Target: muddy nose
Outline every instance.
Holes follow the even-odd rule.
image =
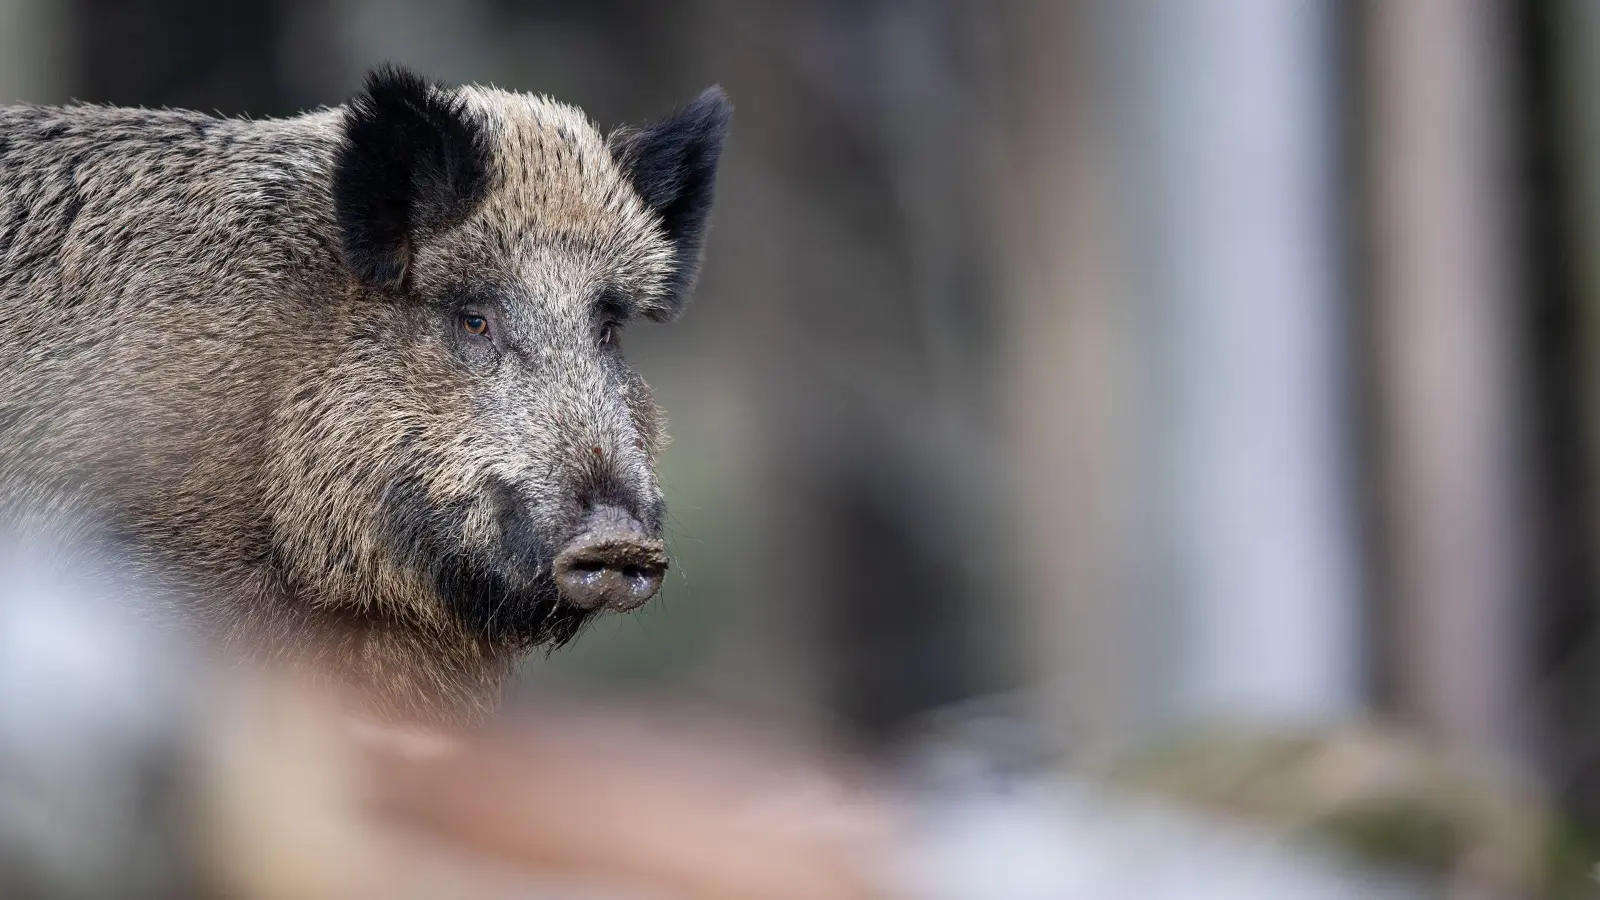
[[[620,508],[607,506],[595,509],[589,517],[585,530],[556,557],[554,575],[564,599],[575,606],[586,609],[632,610],[642,605],[658,592],[667,568],[664,546],[661,540],[649,536],[636,518]]]

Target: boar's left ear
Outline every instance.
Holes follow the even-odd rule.
[[[469,113],[461,96],[400,68],[383,67],[368,74],[363,91],[347,104],[343,122],[343,142],[338,152],[333,175],[333,200],[346,263],[361,280],[376,287],[398,287],[403,283],[418,239],[467,215],[487,188],[490,150],[482,124]]]
[[[669,320],[681,312],[697,276],[708,215],[712,205],[718,161],[733,108],[719,85],[702,92],[698,97],[671,118],[639,128],[620,129],[609,136],[608,143],[615,159],[645,204],[661,216],[662,225],[675,250],[675,267],[666,298],[647,314],[658,320]]]

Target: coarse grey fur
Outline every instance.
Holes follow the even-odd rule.
[[[81,106],[0,108],[0,509],[12,522],[85,523],[185,596],[187,610],[220,647],[306,663],[377,693],[386,712],[431,718],[488,709],[506,673],[529,647],[568,640],[589,614],[559,600],[550,562],[596,503],[625,509],[658,536],[664,507],[653,469],[663,426],[646,384],[621,359],[615,332],[630,317],[672,318],[692,280],[728,107],[716,89],[658,126],[603,137],[578,110],[538,97],[479,87],[444,88],[386,69],[348,106],[277,120],[221,119],[194,112]],[[385,209],[406,219],[394,236],[383,229]]]

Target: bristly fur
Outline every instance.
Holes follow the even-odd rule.
[[[85,106],[0,108],[0,410],[0,516],[58,525],[67,510],[180,591],[193,618],[224,647],[314,665],[378,694],[380,706],[399,715],[441,717],[485,710],[523,652],[571,639],[588,615],[561,602],[552,580],[553,555],[574,537],[593,503],[621,506],[658,534],[664,509],[654,470],[664,426],[645,382],[626,364],[613,335],[625,319],[675,315],[694,276],[727,108],[714,90],[668,121],[610,144],[579,111],[543,98],[472,86],[442,87],[392,68],[374,73],[348,107],[279,120],[219,119],[197,113]],[[462,330],[467,316],[489,323],[484,334]]]
[[[658,213],[674,250],[676,266],[658,319],[669,319],[679,313],[693,288],[702,256],[705,231],[714,198],[715,178],[732,108],[720,86],[710,87],[675,115],[663,121],[637,129],[622,129],[614,132],[609,141],[621,167],[645,204]]]

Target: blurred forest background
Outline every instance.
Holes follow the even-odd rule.
[[[341,102],[378,61],[399,61],[436,78],[545,93],[583,107],[606,128],[660,116],[710,83],[723,83],[737,107],[700,292],[681,323],[631,329],[624,342],[668,410],[676,439],[663,462],[677,567],[663,598],[638,615],[601,621],[572,648],[529,665],[529,689],[598,687],[696,697],[884,749],[951,704],[997,697],[1070,759],[1097,760],[1191,725],[1329,726],[1380,716],[1538,777],[1579,826],[1600,826],[1600,126],[1600,1],[1374,0],[874,0],[795,2],[608,0],[331,0],[0,0],[0,101],[137,103],[268,117]]]

